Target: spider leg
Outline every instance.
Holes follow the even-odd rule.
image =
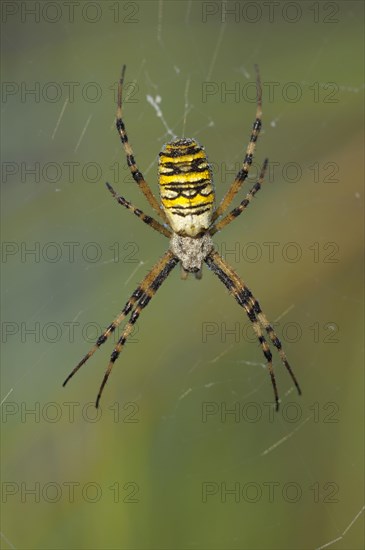
[[[210,269],[214,272],[233,295],[240,306],[244,308],[252,324],[267,362],[275,396],[276,410],[279,408],[279,400],[275,376],[272,366],[272,355],[261,329],[261,325],[266,330],[272,342],[279,352],[280,357],[300,395],[301,393],[300,387],[288,362],[280,341],[272,327],[263,313],[258,302],[253,296],[251,292],[230,266],[225,262],[214,249],[207,257],[205,261]]]
[[[174,257],[169,250],[155,265],[132,294],[121,312],[98,338],[95,344],[70,373],[64,381],[63,386],[65,386],[68,382],[95,352],[101,345],[105,343],[109,336],[111,335],[124,319],[133,309],[136,302],[141,299],[154,280],[156,273],[159,273]]]
[[[252,200],[256,194],[261,188],[264,178],[268,163],[268,159],[266,158],[263,165],[261,170],[260,175],[257,181],[247,194],[245,199],[241,202],[239,206],[235,208],[228,214],[218,222],[212,226],[209,230],[209,234],[213,235],[227,225],[237,217],[245,210]]]
[[[116,360],[119,356],[125,344],[128,337],[132,331],[134,325],[138,319],[143,308],[147,306],[153,296],[172,270],[177,264],[179,262],[178,258],[168,251],[162,261],[153,270],[154,278],[148,287],[140,298],[136,307],[132,313],[128,322],[111,355],[109,363],[100,386],[95,405],[98,408],[101,396]]]
[[[128,201],[123,197],[117,194],[112,187],[107,181],[106,186],[112,195],[118,203],[124,206],[131,211],[145,223],[150,226],[157,231],[167,237],[171,237],[171,231],[157,221],[153,218],[145,214],[139,209],[133,206],[133,204]]]
[[[258,92],[256,115],[251,134],[249,143],[247,147],[242,167],[237,174],[234,181],[219,205],[213,214],[212,221],[213,222],[225,212],[240,189],[248,175],[252,162],[257,140],[258,139],[261,127],[262,109],[262,89],[258,66],[255,64],[257,87],[257,94]]]
[[[167,218],[164,212],[137,166],[132,148],[129,142],[122,116],[122,93],[126,66],[123,65],[120,79],[118,85],[118,102],[116,118],[116,127],[122,143],[125,152],[128,165],[133,178],[140,188],[151,206],[167,224]]]
[[[263,312],[262,311],[258,302],[252,295],[251,298],[251,303],[254,311],[261,325],[266,331],[269,336],[271,341],[278,351],[280,357],[282,362],[286,368],[296,388],[299,395],[303,394],[302,393],[301,389],[294,373],[288,361],[280,340],[277,335],[274,329]]]

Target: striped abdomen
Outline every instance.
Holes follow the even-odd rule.
[[[214,193],[211,170],[204,150],[195,140],[184,138],[165,145],[163,149],[159,154],[159,181],[161,202],[174,233],[181,235],[193,237],[203,234],[209,227],[214,206]]]

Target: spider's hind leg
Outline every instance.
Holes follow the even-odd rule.
[[[246,151],[242,166],[237,174],[235,179],[213,214],[212,218],[212,222],[215,222],[227,209],[236,195],[238,193],[247,177],[252,163],[257,141],[261,130],[262,106],[262,86],[258,66],[255,64],[256,75],[257,97],[257,104],[255,121],[254,121],[250,138]]]
[[[137,184],[149,203],[158,215],[162,218],[165,223],[168,223],[166,215],[160,204],[158,202],[140,170],[137,165],[133,151],[128,138],[123,118],[122,111],[123,103],[122,96],[126,66],[123,65],[118,86],[118,99],[117,103],[116,126],[126,157],[128,167],[134,180]]]

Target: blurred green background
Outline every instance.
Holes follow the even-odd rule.
[[[2,315],[2,548],[251,549],[363,548],[363,430],[364,408],[363,361],[363,2],[248,3],[242,2],[63,2],[2,2],[2,236],[3,240]],[[98,417],[92,405],[114,344],[108,341],[64,390],[61,383],[168,246],[167,241],[114,202],[103,184],[108,179],[120,193],[150,214],[151,210],[129,175],[114,124],[117,80],[122,63],[127,63],[125,121],[139,166],[157,195],[157,154],[172,135],[196,137],[205,147],[213,167],[218,200],[223,196],[242,160],[255,114],[254,64],[259,63],[263,85],[263,126],[250,181],[267,155],[272,165],[264,187],[247,211],[215,238],[219,250],[247,283],[276,327],[304,392],[298,397],[275,352],[275,365],[282,404],[279,414],[273,412],[273,392],[261,353],[243,312],[207,268],[201,281],[182,281],[176,268],[143,314],[106,387]]]

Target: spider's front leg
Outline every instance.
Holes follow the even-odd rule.
[[[94,345],[75,367],[64,381],[63,386],[65,386],[68,382],[76,373],[88,360],[102,344],[103,345],[128,314],[132,314],[130,320],[125,329],[114,350],[97,399],[97,404],[99,403],[101,392],[104,387],[113,365],[121,350],[132,328],[142,309],[147,305],[154,294],[170,272],[178,262],[178,260],[169,249],[164,255],[155,265],[146,276],[141,283],[133,293],[121,312],[99,337]]]
[[[111,355],[109,363],[104,375],[96,400],[96,408],[98,408],[101,396],[115,362],[119,356],[142,311],[148,304],[156,292],[179,261],[177,257],[173,255],[169,250],[152,270],[149,275],[153,274],[153,279],[140,298],[136,307],[131,314],[130,318]]]
[[[269,336],[271,341],[278,351],[281,359],[291,378],[300,396],[301,390],[298,382],[289,364],[278,336],[262,311],[259,304],[245,284],[238,276],[235,272],[220,256],[214,249],[205,259],[206,264],[219,278],[234,297],[239,305],[244,308],[252,325],[261,347],[267,363],[274,391],[276,406],[277,411],[279,407],[279,398],[274,371],[272,365],[272,355],[262,330],[263,327]]]

